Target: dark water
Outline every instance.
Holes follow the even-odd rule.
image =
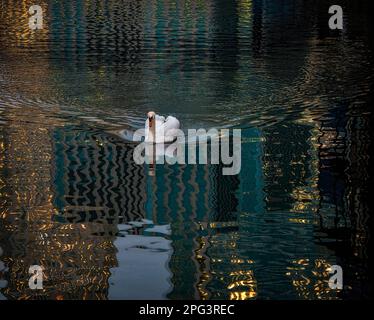
[[[369,256],[370,218],[367,204],[368,194],[371,102],[373,48],[369,33],[369,10],[363,1],[340,1],[344,11],[344,31],[332,31],[327,28],[329,1],[276,1],[254,0],[218,1],[137,1],[37,1],[44,9],[44,29],[32,32],[28,26],[28,8],[34,1],[3,1],[0,8],[0,299],[187,299],[354,299],[370,297]],[[148,110],[178,116],[184,128],[242,128],[242,168],[237,176],[222,176],[222,165],[157,165],[154,175],[149,174],[150,167],[137,165],[132,160],[133,145],[112,134],[115,130],[141,128]],[[344,273],[344,290],[329,290],[327,267],[335,264],[342,266]],[[36,264],[44,267],[43,290],[30,290],[28,283],[30,266]]]

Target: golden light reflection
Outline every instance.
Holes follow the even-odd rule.
[[[37,4],[32,0],[24,0],[22,1],[18,1],[17,5],[6,5],[2,6],[2,22],[5,28],[1,29],[5,33],[1,38],[7,40],[7,45],[6,50],[10,50],[16,49],[15,46],[24,48],[25,47],[32,49],[36,48],[41,49],[46,49],[48,45],[49,31],[48,2],[44,0],[38,1],[37,5],[41,6],[43,10],[43,29],[31,30],[29,26],[29,17],[30,19],[29,9],[31,6]]]
[[[215,295],[211,298],[218,298],[227,294],[227,298],[231,300],[241,300],[252,299],[257,296],[257,283],[252,266],[254,264],[254,260],[242,257],[238,251],[238,240],[241,238],[239,232],[233,231],[235,232],[223,233],[212,233],[209,239],[209,249],[211,275],[215,280],[219,280],[220,284],[225,287],[224,291],[215,293]],[[228,222],[210,223],[212,229],[238,225],[237,221],[226,221]],[[216,272],[215,270],[220,270]]]
[[[234,292],[230,292],[229,300],[247,300],[255,298],[257,295],[258,294],[254,291],[238,291]]]
[[[35,107],[26,109],[10,108],[5,117],[7,118],[6,139],[3,145],[2,156],[7,163],[7,176],[2,193],[1,234],[1,242],[4,236],[12,241],[12,250],[2,256],[2,260],[7,267],[7,287],[2,289],[2,294],[11,299],[107,299],[109,269],[117,264],[113,242],[113,236],[104,232],[106,228],[104,224],[94,223],[77,224],[54,222],[52,216],[59,214],[53,203],[53,173],[58,169],[53,165],[54,149],[54,143],[51,137],[54,128],[59,127],[61,123],[55,119],[46,116]],[[28,283],[29,277],[29,267],[36,264],[44,268],[43,290],[31,290]],[[103,234],[100,238],[94,234]]]
[[[290,218],[289,221],[294,223],[305,224],[316,224],[316,222],[309,219],[304,219]]]
[[[253,281],[251,280],[240,280],[242,281],[237,281],[230,284],[229,284],[227,288],[229,289],[233,289],[233,288],[245,286],[245,287],[249,287],[253,285]],[[246,275],[250,275],[253,273],[250,273]]]
[[[331,300],[338,299],[339,290],[333,290],[329,288],[328,282],[330,275],[328,271],[331,265],[325,259],[316,259],[312,261],[302,258],[297,260],[292,261],[292,265],[287,268],[285,275],[291,278],[291,282],[297,293],[302,299],[324,299]]]
[[[228,290],[236,289],[236,291],[231,291],[229,295],[229,300],[245,300],[255,298],[257,295],[257,283],[254,277],[252,270],[243,271],[245,270],[241,270],[230,274],[236,278],[243,275],[246,280],[241,280],[235,281],[229,284],[227,288]],[[237,289],[242,289],[240,291]]]

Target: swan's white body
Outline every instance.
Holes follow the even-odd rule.
[[[176,138],[180,127],[180,123],[177,118],[172,116],[168,116],[165,120],[165,117],[154,114],[152,120],[152,125],[151,129],[149,124],[150,118],[148,117],[145,123],[145,142],[160,143],[172,143]]]

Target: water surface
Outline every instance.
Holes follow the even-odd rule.
[[[373,82],[372,47],[368,27],[369,11],[362,2],[344,1],[344,31],[328,30],[328,1],[267,1],[263,0],[209,1],[46,1],[38,1],[44,10],[44,29],[32,32],[28,26],[28,9],[32,1],[5,1],[0,4],[0,262],[0,299],[355,299],[369,297],[368,250],[369,234],[367,196],[370,106],[369,93]],[[145,113],[150,110],[179,117],[183,128],[242,128],[242,168],[237,176],[222,176],[222,165],[158,165],[151,175],[149,166],[136,165],[132,159],[133,145],[112,133],[123,129],[136,130],[144,125]],[[340,264],[344,271],[344,291],[329,289],[327,267]],[[44,290],[30,290],[28,268],[35,264],[44,266]]]

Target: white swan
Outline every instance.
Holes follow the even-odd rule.
[[[157,115],[155,112],[151,111],[147,113],[147,119],[145,123],[145,142],[160,143],[171,143],[175,140],[180,128],[180,123],[178,119],[172,116],[168,116],[165,120],[165,117]]]

